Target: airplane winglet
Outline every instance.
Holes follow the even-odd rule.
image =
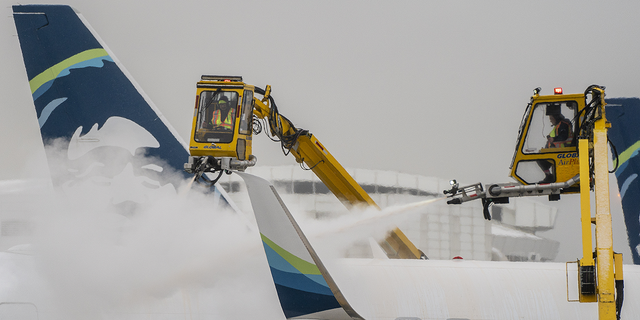
[[[273,186],[268,181],[247,173],[236,172],[245,180],[269,265],[284,314],[289,319],[299,318],[310,319],[363,319],[349,304],[282,200]]]

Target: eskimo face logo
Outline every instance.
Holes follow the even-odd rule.
[[[147,130],[130,120],[119,117],[110,117],[100,129],[96,123],[87,134],[81,135],[82,127],[78,127],[71,139],[66,152],[67,164],[67,180],[61,185],[65,193],[73,192],[82,194],[87,188],[98,189],[105,196],[100,198],[104,205],[111,205],[127,207],[130,212],[132,207],[151,201],[157,197],[164,197],[177,194],[175,188],[172,184],[161,184],[158,177],[164,170],[162,164],[153,159],[144,156],[143,148],[156,148],[160,146],[158,142]]]
[[[173,177],[180,169],[175,158],[181,153],[179,142],[171,137],[171,132],[166,128],[156,112],[103,48],[92,48],[73,55],[50,67],[29,80],[43,139],[47,142],[54,140],[55,146],[47,151],[54,185],[59,186],[69,194],[77,194],[108,205],[137,204],[126,206],[131,207],[150,201],[158,195],[175,194],[179,181]],[[89,194],[90,188],[103,188]]]

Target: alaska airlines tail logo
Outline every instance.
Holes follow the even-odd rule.
[[[56,144],[55,150],[47,149],[47,155],[55,185],[64,187],[81,186],[89,180],[112,189],[104,192],[114,194],[113,201],[138,202],[161,190],[164,195],[170,188],[174,194],[181,178],[187,178],[183,165],[188,156],[185,145],[155,107],[126,75],[113,57],[108,53],[74,10],[70,6],[52,5],[13,5],[14,18],[40,128],[45,145]]]

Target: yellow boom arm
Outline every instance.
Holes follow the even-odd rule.
[[[279,114],[276,109],[272,109],[269,102],[270,87],[268,85],[263,100],[254,97],[254,114],[259,118],[268,120],[272,134],[280,139],[283,143],[283,147],[289,150],[298,163],[305,163],[329,189],[334,194],[348,207],[365,204],[379,208],[373,200],[339,163],[314,135],[305,130],[298,129],[285,117]]]
[[[350,208],[356,206],[372,206],[379,209],[378,205],[340,164],[314,135],[305,130],[298,129],[285,117],[279,114],[275,105],[270,97],[270,86],[267,86],[264,92],[255,91],[264,95],[262,101],[254,96],[254,115],[261,119],[267,119],[272,135],[281,140],[283,149],[293,155],[298,163],[305,163],[339,200],[346,206]],[[397,227],[386,240],[384,247],[390,256],[407,259],[419,259],[424,255]]]
[[[265,121],[268,125],[270,135],[278,139],[285,154],[293,154],[297,162],[310,168],[337,198],[348,208],[359,206],[370,206],[380,209],[374,201],[316,138],[306,130],[297,128],[285,117],[279,114],[276,104],[270,94],[271,90],[270,85],[263,89],[244,83],[241,76],[203,75],[197,86],[197,91],[189,149],[190,156],[184,166],[186,172],[194,174],[194,181],[201,181],[211,185],[215,184],[221,176],[223,172],[233,170],[243,171],[247,168],[256,164],[257,158],[252,155],[253,132],[258,133],[263,129],[260,122],[253,121],[254,116]],[[421,258],[425,256],[396,228],[382,245],[390,258]],[[254,93],[262,95],[262,99],[255,98]]]

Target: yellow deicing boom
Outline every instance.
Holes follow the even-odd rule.
[[[299,132],[288,119],[276,112],[268,105],[270,90],[270,86],[266,86],[265,97],[261,100],[254,98],[254,115],[262,119],[266,118],[269,120],[271,132],[281,140],[291,139],[291,145],[287,146],[298,163],[305,163],[307,167],[311,169],[333,194],[337,196],[343,203],[349,207],[364,204],[378,208],[378,206],[364,190],[339,163],[314,135],[307,131]]]
[[[316,137],[306,130],[296,128],[293,123],[279,113],[271,94],[271,87],[267,86],[264,90],[243,82],[242,77],[229,76],[203,75],[197,86],[197,91],[189,150],[190,156],[184,170],[195,175],[194,180],[214,184],[225,170],[238,170],[243,171],[248,167],[255,165],[257,158],[251,154],[252,150],[253,116],[266,120],[271,135],[280,140],[284,152],[293,154],[297,162],[310,168],[335,196],[348,208],[359,206],[370,206],[380,209],[376,203],[339,163]],[[387,252],[388,256],[395,258],[409,258],[418,259],[424,256],[397,227],[388,237],[387,242],[392,244],[392,250]],[[217,178],[212,179],[204,173],[218,173]],[[255,98],[254,93],[262,95],[262,99]]]
[[[606,121],[605,110],[604,91],[599,88],[595,88],[600,94],[601,99],[600,106],[601,118],[595,122],[594,135],[594,149],[595,195],[596,253],[598,293],[598,306],[600,319],[616,319],[615,283],[614,282],[614,263],[612,233],[612,223],[610,209],[609,178],[608,165],[607,131],[611,124]]]
[[[539,96],[540,88],[536,88],[523,117],[511,166],[511,176],[519,182],[490,184],[483,188],[481,183],[460,187],[455,180],[451,181],[452,188],[444,192],[450,199],[447,204],[458,204],[482,198],[485,218],[490,219],[489,204],[508,203],[509,197],[538,196],[549,196],[549,200],[555,201],[560,200],[560,194],[580,193],[580,214],[582,235],[583,257],[578,260],[578,290],[580,302],[597,302],[599,319],[613,320],[619,318],[623,300],[623,284],[622,255],[613,253],[612,226],[610,207],[607,131],[611,124],[606,120],[604,87],[592,85],[582,94],[563,95],[561,88],[554,88],[554,95]],[[595,209],[591,204],[591,191],[595,192]],[[592,228],[595,224],[595,249]]]
[[[362,206],[372,206],[378,209],[380,208],[368,194],[339,163],[319,140],[312,134],[306,131],[300,134],[290,121],[273,110],[269,104],[270,86],[266,87],[262,101],[254,97],[254,115],[261,119],[269,119],[271,132],[280,138],[286,140],[295,136],[291,143],[289,151],[295,158],[298,163],[303,163],[314,172],[317,176],[338,199],[347,207]],[[391,258],[412,259],[421,259],[424,255],[404,234],[400,229],[395,228],[390,234],[385,241],[391,248],[383,248]]]

